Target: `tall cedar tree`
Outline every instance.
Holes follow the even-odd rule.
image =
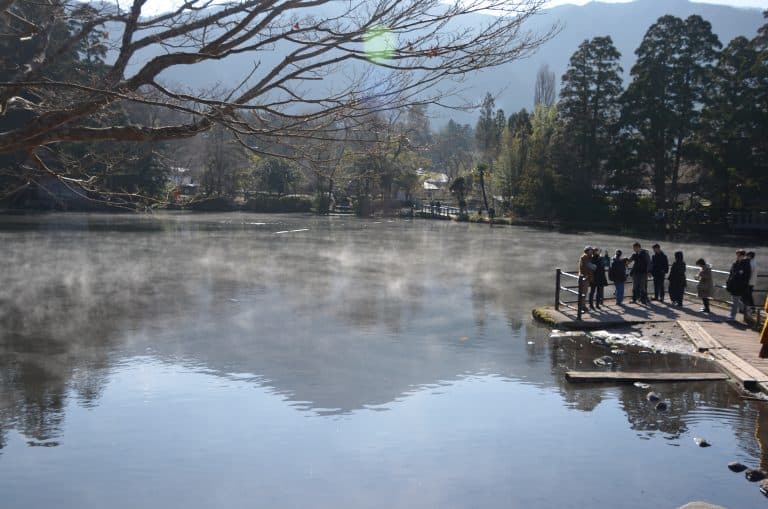
[[[619,64],[620,54],[609,36],[605,36],[583,41],[571,58],[568,69],[562,78],[561,98],[557,108],[565,125],[568,141],[575,149],[575,170],[571,176],[573,183],[583,191],[589,192],[592,185],[600,175],[601,161],[606,157],[614,126],[619,116],[620,107],[619,99],[622,92],[621,68]]]
[[[766,49],[761,39],[768,31],[767,23],[752,41],[742,37],[734,38],[722,52],[714,69],[706,104],[702,115],[701,150],[697,151],[700,161],[709,171],[704,193],[715,203],[714,211],[717,219],[724,219],[729,210],[742,207],[758,209],[768,204],[761,194],[768,186],[768,164],[766,160],[766,138],[768,134],[768,108],[765,101],[768,84],[765,79],[767,70]],[[740,193],[734,192],[738,185]]]
[[[674,16],[667,15],[660,18],[649,28],[636,52],[637,61],[630,72],[633,79],[624,95],[623,126],[639,137],[644,162],[651,165],[656,206],[660,210],[667,210],[667,178],[672,177],[672,202],[676,202],[677,184],[684,145],[695,133],[706,86],[710,77],[712,64],[721,45],[711,30],[711,25],[699,16],[691,16],[684,21]]]

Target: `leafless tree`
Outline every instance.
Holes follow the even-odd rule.
[[[552,106],[555,102],[556,96],[555,73],[550,70],[548,64],[544,64],[538,69],[535,87],[534,105],[543,104],[546,106]]]
[[[74,0],[0,0],[0,36],[7,46],[15,44],[24,61],[0,75],[0,154],[23,154],[24,159],[44,166],[42,153],[61,142],[91,142],[107,140],[154,141],[192,137],[218,124],[231,131],[239,142],[258,152],[261,138],[270,141],[340,139],[335,133],[342,118],[345,128],[375,111],[389,111],[413,105],[445,104],[467,73],[505,64],[530,54],[557,31],[557,26],[543,33],[527,31],[524,24],[540,9],[545,0],[241,0],[217,3],[210,0],[179,0],[172,11],[160,14],[145,13],[146,0],[134,0],[126,11],[124,3],[81,4]],[[160,75],[169,69],[222,60],[241,54],[253,55],[254,65],[243,71],[240,81],[214,91],[194,92],[162,82]],[[101,48],[112,55],[103,72],[62,75],[54,71],[58,58],[74,49],[89,57]],[[162,125],[136,123],[117,114],[129,103],[141,103],[157,109],[176,111],[184,121]],[[271,66],[259,59],[269,51],[280,56]],[[313,86],[332,75],[342,86]]]

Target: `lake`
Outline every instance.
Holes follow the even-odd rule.
[[[731,460],[768,468],[768,405],[746,399],[727,382],[656,385],[671,408],[661,414],[645,401],[645,391],[632,386],[567,384],[562,373],[569,368],[587,369],[604,351],[584,338],[551,339],[550,331],[531,322],[531,308],[553,301],[555,267],[574,268],[585,243],[629,252],[634,239],[604,234],[568,234],[518,227],[496,227],[437,221],[291,215],[169,213],[153,215],[62,214],[0,217],[0,505],[11,508],[208,508],[212,507],[327,508],[674,508],[692,500],[706,500],[732,509],[768,506],[755,485],[725,468]],[[713,369],[706,360],[670,354],[647,356],[632,351],[620,362],[649,369]],[[683,248],[689,265],[701,255],[720,269],[730,264],[736,244],[663,243],[666,254]],[[692,437],[705,437],[713,447],[698,448]]]

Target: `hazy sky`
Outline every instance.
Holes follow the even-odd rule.
[[[768,0],[692,0],[693,2],[702,3],[708,3],[728,5],[739,7],[753,7],[768,8]],[[575,4],[582,5],[594,0],[552,0],[549,2],[551,6],[563,4]],[[600,0],[598,1],[609,3],[627,3],[635,0]]]
[[[711,3],[729,5],[741,7],[753,7],[768,8],[768,0],[692,0],[701,3]],[[178,0],[148,0],[143,12],[147,13],[160,10],[164,10],[178,2]],[[564,4],[577,4],[582,5],[594,0],[550,0],[549,5],[552,6]],[[611,3],[636,1],[634,0],[598,0],[604,2]],[[129,4],[128,0],[122,0],[121,3]]]

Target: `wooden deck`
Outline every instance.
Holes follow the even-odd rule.
[[[568,371],[565,375],[566,379],[571,382],[624,382],[629,383],[637,381],[648,382],[683,382],[704,381],[725,380],[729,377],[722,373],[692,372],[687,372],[683,373],[677,372],[662,373],[658,372],[648,373],[632,372],[610,371]]]
[[[600,310],[591,311],[582,315],[582,320],[577,320],[577,314],[576,309],[561,305],[560,310],[556,310],[552,307],[537,308],[533,312],[535,318],[555,328],[569,330],[591,330],[653,322],[672,322],[680,320],[698,322],[727,321],[730,310],[712,305],[712,313],[707,314],[698,311],[701,307],[700,302],[690,302],[680,309],[668,303],[658,303],[653,301],[648,305],[625,303],[621,306],[616,305],[614,300],[608,300],[608,305],[602,306]]]
[[[707,351],[722,368],[742,384],[746,389],[754,391],[760,390],[768,394],[768,359],[762,359],[757,356],[760,349],[759,336],[757,332],[748,328],[745,324],[738,322],[697,322],[690,333],[692,327],[690,323],[681,322],[680,324],[700,351]]]
[[[608,306],[582,315],[582,320],[577,320],[576,309],[561,306],[561,310],[556,310],[552,307],[538,308],[533,311],[534,317],[554,328],[569,330],[593,330],[606,328],[655,322],[677,322],[699,352],[706,352],[716,361],[720,368],[749,391],[761,391],[768,394],[768,359],[762,359],[758,357],[760,346],[758,333],[740,321],[728,321],[729,310],[721,307],[712,306],[712,313],[707,314],[698,311],[699,307],[698,303],[693,303],[680,309],[665,303],[652,302],[648,305],[628,304],[619,307],[611,300]],[[637,380],[636,373],[617,373],[612,380],[621,381],[633,378]],[[677,373],[682,377],[690,374]],[[574,379],[580,375],[573,373]]]

